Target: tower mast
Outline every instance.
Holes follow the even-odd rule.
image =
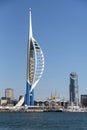
[[[30,17],[30,21],[29,32],[29,39],[32,38],[33,35],[32,30],[32,24],[31,11],[31,7],[29,10]]]

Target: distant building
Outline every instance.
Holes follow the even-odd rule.
[[[0,101],[0,105],[6,106],[5,105],[7,104],[7,100],[5,99],[1,99]]]
[[[10,88],[6,88],[8,89],[5,89],[5,97],[11,99],[9,100],[14,100],[14,89]]]
[[[82,106],[83,106],[87,107],[87,95],[81,95],[81,102]]]
[[[69,92],[70,100],[70,104],[77,105],[79,104],[79,100],[78,87],[78,76],[75,72],[71,72],[73,73],[70,73],[70,79]]]

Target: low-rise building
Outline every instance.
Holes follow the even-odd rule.
[[[83,106],[87,107],[87,95],[81,95],[81,102],[82,106]]]

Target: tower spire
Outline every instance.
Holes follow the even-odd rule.
[[[30,17],[30,21],[29,34],[29,40],[32,36],[32,24],[31,11],[31,7],[29,10]]]

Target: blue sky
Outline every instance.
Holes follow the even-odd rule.
[[[28,32],[29,26],[29,8],[32,8],[32,17],[33,31],[33,35],[40,45],[43,51],[45,59],[45,68],[44,73],[40,81],[35,89],[35,99],[45,99],[50,97],[51,93],[56,94],[61,97],[67,99],[69,98],[69,74],[74,71],[78,74],[79,95],[82,94],[87,94],[87,38],[87,0],[43,0],[45,1],[37,0],[0,0],[0,97],[4,96],[4,89],[10,87],[15,90],[15,98],[18,98],[19,95],[25,94],[26,88],[26,75],[27,53]]]

